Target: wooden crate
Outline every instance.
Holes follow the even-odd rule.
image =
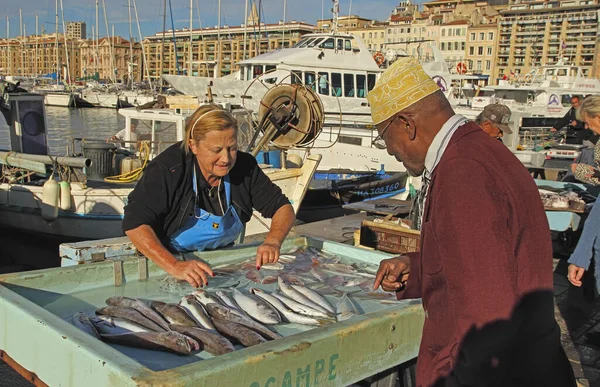
[[[376,222],[368,220],[364,220],[361,225],[359,241],[360,246],[373,248],[379,250],[396,254],[401,254],[418,251],[420,246],[420,233],[419,231],[406,228],[391,222]]]

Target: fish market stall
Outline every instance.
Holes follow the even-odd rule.
[[[257,245],[245,245],[199,254],[214,270],[217,275],[209,278],[209,287],[198,292],[186,283],[176,281],[146,258],[133,255],[117,255],[102,262],[0,276],[0,356],[40,385],[59,386],[124,386],[147,385],[176,386],[331,386],[348,385],[413,359],[417,356],[424,316],[420,300],[398,301],[390,294],[370,289],[379,260],[389,258],[388,254],[312,238],[296,237],[286,239],[279,263],[256,270],[253,263]],[[212,322],[233,344],[217,348],[202,336],[208,329],[196,327],[196,339],[170,342],[180,354],[167,352],[152,339],[142,343],[142,337],[181,338],[188,328],[182,327],[164,332],[118,333],[111,331],[122,320],[115,311],[127,309],[124,305],[143,303],[159,313],[171,328],[181,323],[167,309],[180,312],[196,302],[204,306],[209,320],[187,313],[197,321]],[[271,312],[266,318],[250,299],[276,297],[289,306],[287,297],[296,300],[293,290],[299,291],[315,303],[314,310],[324,307],[323,301],[335,310],[321,317],[293,323],[287,312],[281,314],[281,321]],[[236,320],[247,328],[256,323],[238,316],[243,313],[262,323],[268,337],[258,343],[237,343],[239,332],[224,332],[217,324]],[[100,334],[100,338],[81,328],[81,321],[92,321]],[[143,319],[155,319],[148,314],[139,312]],[[224,296],[213,303],[205,298]],[[231,313],[231,320],[218,313]],[[223,294],[235,300],[230,305]]]

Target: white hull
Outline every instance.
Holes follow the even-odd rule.
[[[60,211],[57,219],[49,224],[41,217],[42,195],[42,187],[36,186],[0,184],[0,226],[9,227],[29,232],[37,232],[61,236],[67,239],[101,239],[122,236],[121,223],[123,216],[123,208],[132,189],[128,188],[80,188],[74,184],[71,189],[72,200],[71,207],[68,211]],[[291,201],[295,211],[297,212],[319,163],[321,157],[316,155],[307,158],[302,168],[293,168],[285,170],[265,169],[265,173],[281,188],[283,192]],[[246,226],[246,236],[268,231],[265,227],[253,216]],[[270,220],[263,220],[269,226]]]
[[[94,106],[99,107],[108,108],[112,108],[116,109],[118,106],[118,102],[119,98],[118,95],[110,93],[87,92],[83,91],[81,97],[84,101]]]
[[[74,96],[70,93],[66,94],[67,93],[49,93],[44,95],[44,101],[46,106],[69,107],[73,105],[73,100]]]

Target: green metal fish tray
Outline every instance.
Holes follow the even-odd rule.
[[[159,299],[177,303],[180,297],[160,292],[159,286],[166,273],[149,261],[132,255],[119,260],[4,275],[0,275],[0,355],[39,385],[58,386],[234,386],[260,387],[343,386],[351,384],[411,360],[417,356],[424,316],[420,300],[383,302],[375,299],[354,302],[363,313],[345,321],[320,327],[304,327],[293,324],[277,326],[277,330],[284,338],[214,357],[202,352],[196,355],[184,356],[106,344],[73,326],[68,320],[75,312],[93,313],[108,297],[120,295],[145,299]],[[287,239],[281,251],[298,246],[312,246],[355,261],[376,264],[388,254],[317,239],[300,237]],[[214,266],[245,260],[255,255],[257,245],[241,245],[228,249],[201,253],[202,259]]]

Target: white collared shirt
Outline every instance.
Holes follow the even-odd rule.
[[[430,180],[433,172],[443,155],[447,147],[450,140],[457,129],[461,126],[470,121],[467,118],[459,114],[455,114],[444,124],[438,133],[437,133],[429,147],[427,152],[424,164],[425,168],[423,176],[424,179]],[[424,195],[423,204],[421,211],[425,209],[425,204],[428,192],[428,188]],[[421,219],[423,215],[421,212]]]

